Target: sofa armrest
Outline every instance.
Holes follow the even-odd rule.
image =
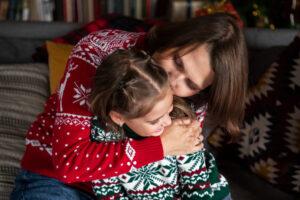
[[[33,62],[32,56],[36,50],[37,47],[44,45],[46,40],[52,40],[78,28],[81,25],[76,23],[54,22],[32,22],[10,21],[0,21],[0,64],[7,63],[24,63]]]
[[[264,49],[276,46],[287,46],[292,41],[299,31],[300,30],[292,29],[273,29],[275,30],[264,28],[245,28],[244,31],[248,47],[252,49]]]

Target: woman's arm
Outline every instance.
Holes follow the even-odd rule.
[[[203,146],[202,140],[199,143],[199,135],[202,139],[203,138],[203,137],[200,132],[200,122],[196,121],[192,121],[189,119],[177,119],[173,120],[171,125],[165,128],[164,132],[161,136],[161,140],[164,152],[164,156],[171,155],[180,155],[197,152],[201,150]]]
[[[191,144],[192,138],[196,137],[196,133],[191,130],[189,134],[185,134],[188,124],[176,131],[179,126],[171,128],[172,131],[166,131],[161,137],[151,137],[143,140],[137,141],[131,139],[121,142],[106,142],[96,143],[90,141],[91,121],[92,114],[89,110],[89,104],[88,97],[92,91],[93,77],[96,68],[101,62],[104,57],[115,50],[122,48],[124,49],[137,48],[140,44],[146,33],[133,33],[117,30],[103,30],[91,34],[80,41],[73,50],[69,58],[64,75],[56,92],[56,99],[54,103],[56,106],[56,115],[53,129],[52,148],[52,155],[54,167],[57,172],[58,178],[65,182],[76,182],[89,181],[99,179],[103,179],[129,172],[131,170],[162,159],[164,155],[176,155],[189,152],[194,152],[198,149]]]

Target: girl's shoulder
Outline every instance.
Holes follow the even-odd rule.
[[[102,122],[99,118],[95,116],[95,117],[92,118],[91,123],[91,127],[90,138],[92,142],[115,142],[120,141],[121,135],[122,134],[110,131],[107,130],[105,123]]]
[[[196,118],[200,123],[201,128],[202,127],[204,122],[207,110],[208,105],[207,103],[197,107],[195,107],[195,106],[192,102],[191,106],[195,114]]]

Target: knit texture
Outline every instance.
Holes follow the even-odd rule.
[[[128,173],[106,179],[92,181],[94,192],[98,199],[138,199],[147,200],[162,199],[166,200],[177,199],[214,199],[218,200],[223,198],[229,194],[229,190],[228,183],[224,177],[219,173],[213,155],[204,150],[195,153],[178,156],[167,156],[162,160],[154,162]],[[105,130],[105,126],[96,118],[93,119],[91,137],[93,141],[102,142],[113,141],[120,138],[119,134],[114,133],[103,135],[103,130]],[[125,140],[129,138],[141,139],[145,139],[132,131],[124,124],[125,136]],[[201,122],[201,126],[202,128],[206,109],[206,105],[196,110],[197,119]],[[127,163],[120,163],[122,165]]]
[[[36,118],[39,113],[43,110],[44,104],[49,94],[48,88],[49,84],[48,73],[48,66],[44,63],[28,63],[24,64],[0,64],[0,91],[1,95],[0,100],[0,175],[0,200],[5,200],[9,199],[10,194],[14,187],[14,181],[20,169],[20,164],[25,148],[25,142],[24,140],[29,126]]]
[[[74,48],[69,58],[64,75],[55,93],[49,97],[45,105],[44,111],[30,127],[26,137],[26,150],[21,163],[22,168],[47,176],[59,179],[67,183],[82,182],[88,182],[92,180],[107,178],[121,174],[127,173],[132,169],[139,168],[147,164],[163,159],[163,151],[160,137],[154,137],[148,138],[142,141],[130,140],[128,139],[121,142],[97,143],[90,141],[90,137],[92,113],[89,110],[89,105],[88,96],[91,94],[93,86],[93,76],[97,67],[99,66],[103,58],[117,49],[123,49],[142,48],[143,40],[147,34],[143,33],[135,33],[112,29],[107,29],[91,33],[82,39]],[[120,163],[127,163],[121,167]]]

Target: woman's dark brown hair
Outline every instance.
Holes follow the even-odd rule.
[[[113,110],[119,113],[126,118],[129,119],[137,118],[143,116],[151,111],[156,102],[165,96],[166,91],[169,87],[168,76],[164,69],[153,62],[150,56],[138,51],[124,50],[118,50],[105,58],[101,64],[96,70],[94,78],[94,87],[93,92],[90,98],[91,104],[90,110],[105,123],[107,124],[107,128],[116,132],[123,133],[123,130],[109,118],[109,112]]]
[[[239,135],[239,127],[244,117],[245,103],[245,98],[247,86],[248,62],[247,49],[243,33],[241,29],[236,23],[235,19],[232,15],[218,13],[195,18],[182,22],[172,23],[157,27],[151,30],[147,36],[145,47],[150,54],[157,53],[161,53],[166,51],[172,49],[174,55],[182,51],[189,52],[204,44],[210,55],[210,63],[215,73],[214,82],[205,91],[201,91],[195,104],[200,103],[208,103],[208,109],[207,116],[210,124],[218,125],[224,128],[233,136]]]

